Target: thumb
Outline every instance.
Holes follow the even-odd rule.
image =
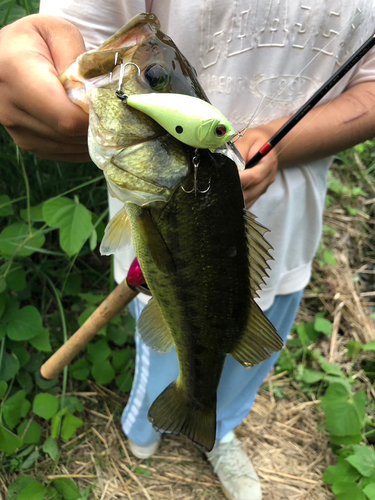
[[[44,41],[49,50],[49,61],[55,68],[58,76],[65,71],[76,59],[79,55],[86,51],[84,40],[79,30],[71,23],[61,18],[41,15],[29,16],[34,28]]]

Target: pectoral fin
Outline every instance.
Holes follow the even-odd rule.
[[[144,308],[139,319],[137,326],[141,338],[146,345],[157,352],[167,352],[171,350],[174,344],[170,331],[155,300],[151,299]]]
[[[137,223],[139,228],[140,234],[152,257],[155,263],[160,270],[168,274],[175,273],[175,264],[172,256],[165,242],[163,237],[160,233],[153,220],[151,215],[148,210],[143,210],[137,219]]]
[[[251,298],[250,313],[247,328],[237,344],[230,354],[237,361],[247,368],[257,364],[269,358],[274,353],[280,350],[283,346],[283,342],[277,333],[274,327],[256,303]]]
[[[124,206],[110,221],[106,227],[104,237],[100,246],[100,251],[102,255],[110,255],[122,250],[131,244],[131,232],[130,223]]]

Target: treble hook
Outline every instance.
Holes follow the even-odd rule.
[[[181,185],[182,190],[186,193],[189,194],[193,192],[195,193],[195,197],[196,196],[198,192],[200,194],[204,194],[208,192],[211,186],[211,178],[210,176],[208,187],[204,190],[198,189],[198,179],[197,177],[198,173],[198,169],[200,161],[199,155],[197,150],[195,150],[195,155],[192,159],[193,164],[194,168],[194,180],[193,187],[190,191],[186,189]]]
[[[131,65],[135,66],[137,69],[138,76],[140,76],[141,72],[140,68],[136,63],[132,62],[126,62],[124,65],[123,60],[121,55],[117,52],[115,56],[115,67],[119,65],[120,65],[120,68],[119,83],[117,91],[115,92],[117,97],[125,103],[126,103],[128,96],[121,89],[124,77],[125,69],[126,66]],[[118,58],[120,61],[120,63],[118,63]]]

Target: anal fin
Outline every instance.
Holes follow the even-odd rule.
[[[183,389],[179,387],[178,381],[170,384],[153,403],[148,414],[148,418],[154,428],[160,432],[169,433],[178,435],[183,434],[189,439],[205,451],[211,451],[215,443],[216,431],[216,401],[209,407],[199,407],[193,400],[189,400],[184,393]]]
[[[275,328],[265,315],[257,304],[251,298],[250,313],[247,328],[235,347],[230,353],[234,359],[247,368],[257,364],[269,358],[272,354],[281,350],[283,346],[283,342],[277,333]]]

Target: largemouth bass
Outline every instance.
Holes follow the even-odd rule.
[[[175,346],[179,361],[180,375],[154,402],[149,411],[149,419],[157,430],[168,433],[183,434],[206,451],[214,447],[216,428],[216,394],[226,356],[230,355],[245,367],[252,367],[282,348],[282,342],[274,328],[254,301],[267,269],[270,246],[263,237],[266,231],[245,208],[234,147],[229,145],[229,156],[222,151],[196,150],[175,139],[151,118],[118,99],[116,91],[129,95],[157,92],[183,94],[208,100],[197,80],[196,73],[168,36],[163,34],[156,16],[143,14],[136,17],[98,49],[82,55],[61,78],[85,82],[85,97],[78,93],[73,98],[78,104],[88,107],[90,115],[89,146],[92,159],[104,172],[110,192],[124,203],[124,207],[109,223],[102,244],[103,253],[112,253],[124,246],[131,235],[142,270],[153,297],[145,308],[138,323],[138,331],[144,342],[153,349],[164,352]],[[120,56],[122,68],[115,66]]]

